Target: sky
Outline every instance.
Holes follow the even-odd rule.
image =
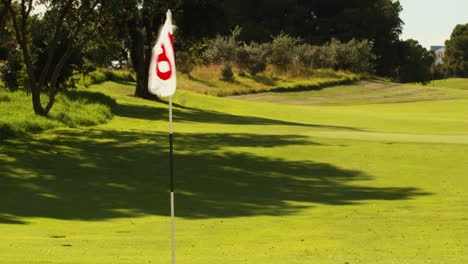
[[[448,40],[454,28],[458,24],[464,24],[468,23],[468,0],[400,0],[403,10],[400,17],[405,23],[401,37],[404,40],[412,38],[416,40],[425,47],[428,48],[432,45],[444,45],[445,40]]]

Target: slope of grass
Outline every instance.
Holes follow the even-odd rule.
[[[351,85],[342,85],[327,87],[318,91],[291,92],[281,93],[272,92],[257,94],[253,94],[237,96],[233,96],[230,98],[259,101],[277,102],[291,104],[320,105],[368,104],[371,103],[395,103],[434,100],[440,100],[468,98],[468,92],[452,88],[446,88],[409,84],[399,84],[387,82],[369,81],[362,81]]]
[[[179,81],[178,85],[180,89],[191,91],[207,95],[220,96],[225,96],[243,94],[248,94],[272,91],[289,91],[314,90],[327,86],[350,83],[359,79],[359,76],[351,73],[337,72],[330,70],[317,70],[312,72],[298,73],[294,77],[289,74],[279,74],[269,70],[264,73],[253,76],[246,74],[242,76],[236,75],[235,81],[231,83],[219,80],[219,74],[222,66],[218,65],[211,65],[213,66],[199,68],[192,72],[190,76],[179,74]]]
[[[112,116],[111,108],[116,104],[114,100],[99,93],[95,93],[83,91],[72,91],[57,95],[56,102],[48,117],[39,116],[34,114],[32,107],[31,96],[23,92],[7,92],[4,90],[0,90],[0,139],[22,136],[31,133],[36,133],[45,130],[64,126],[68,127],[89,126],[100,124],[108,121]],[[46,95],[41,100],[47,102]]]
[[[464,263],[468,257],[468,216],[465,206],[468,201],[466,154],[468,150],[468,99],[399,103],[347,105],[289,105],[265,102],[254,102],[207,96],[179,90],[174,100],[177,247],[178,263],[276,263]],[[34,135],[27,139],[6,140],[0,144],[0,231],[2,235],[0,263],[170,263],[170,240],[167,117],[167,105],[131,97],[133,86],[106,82],[92,88],[116,99],[115,117],[108,123],[90,128],[60,129]]]
[[[438,80],[434,82],[436,86],[443,87],[459,89],[468,90],[468,79],[466,78],[449,78],[451,79]]]

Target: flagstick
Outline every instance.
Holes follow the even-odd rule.
[[[169,114],[170,132],[169,136],[170,146],[170,185],[171,193],[170,191],[171,205],[171,215],[172,237],[172,264],[176,264],[175,257],[176,257],[175,252],[175,229],[174,208],[174,188],[173,167],[173,135],[172,114],[172,96],[170,96],[169,99]]]

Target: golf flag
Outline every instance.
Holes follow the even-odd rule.
[[[166,20],[160,32],[159,36],[153,49],[149,72],[148,88],[150,93],[163,97],[171,96],[175,93],[176,87],[176,78],[175,55],[173,43],[174,43],[173,38],[172,15],[170,10],[168,10],[166,16]]]

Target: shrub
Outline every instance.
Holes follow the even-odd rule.
[[[253,42],[249,45],[245,44],[239,48],[237,53],[236,60],[237,65],[241,71],[246,70],[252,75],[256,75],[258,73],[265,71],[267,66],[267,62],[268,44],[260,45],[254,42]]]
[[[312,46],[308,44],[303,44],[295,47],[294,54],[295,52],[294,63],[295,64],[299,64],[305,66],[311,66],[313,61],[314,54],[316,51],[316,47]]]
[[[3,79],[4,84],[9,90],[13,91],[18,90],[21,85],[22,87],[23,79],[25,74],[24,72],[20,54],[17,50],[11,48],[5,64],[0,70],[2,81]]]
[[[296,59],[295,51],[297,47],[300,43],[302,39],[292,37],[285,33],[281,33],[274,37],[270,47],[269,62],[273,65],[277,67],[280,72],[287,72],[288,66],[292,64]]]
[[[213,63],[232,63],[235,59],[237,50],[240,44],[237,39],[241,32],[241,27],[235,27],[230,36],[223,36],[219,35],[208,43],[208,46],[204,53],[204,56],[208,62]]]
[[[221,73],[220,79],[227,81],[233,81],[234,79],[231,64],[235,59],[240,42],[237,39],[241,32],[241,27],[236,26],[232,32],[230,36],[221,36],[219,35],[208,43],[208,46],[204,53],[204,56],[208,62],[215,63],[224,63],[225,65]]]
[[[233,82],[234,80],[234,74],[232,70],[232,66],[229,64],[224,64],[226,65],[222,68],[220,80],[229,82]]]
[[[195,68],[195,61],[191,55],[187,52],[185,52],[181,51],[176,54],[176,62],[177,68],[181,73],[186,74],[190,76],[190,72]]]
[[[367,40],[359,41],[354,39],[346,43],[342,43],[334,39],[327,45],[330,50],[330,54],[334,59],[334,64],[333,68],[338,69],[344,70],[348,70],[354,72],[372,72],[373,68],[373,61],[375,57],[372,52],[372,47]]]
[[[77,82],[77,86],[89,87],[90,85],[97,84],[107,81],[124,82],[135,82],[135,77],[131,72],[125,71],[117,71],[101,69],[98,69],[94,71],[87,74],[83,74],[79,81]]]

